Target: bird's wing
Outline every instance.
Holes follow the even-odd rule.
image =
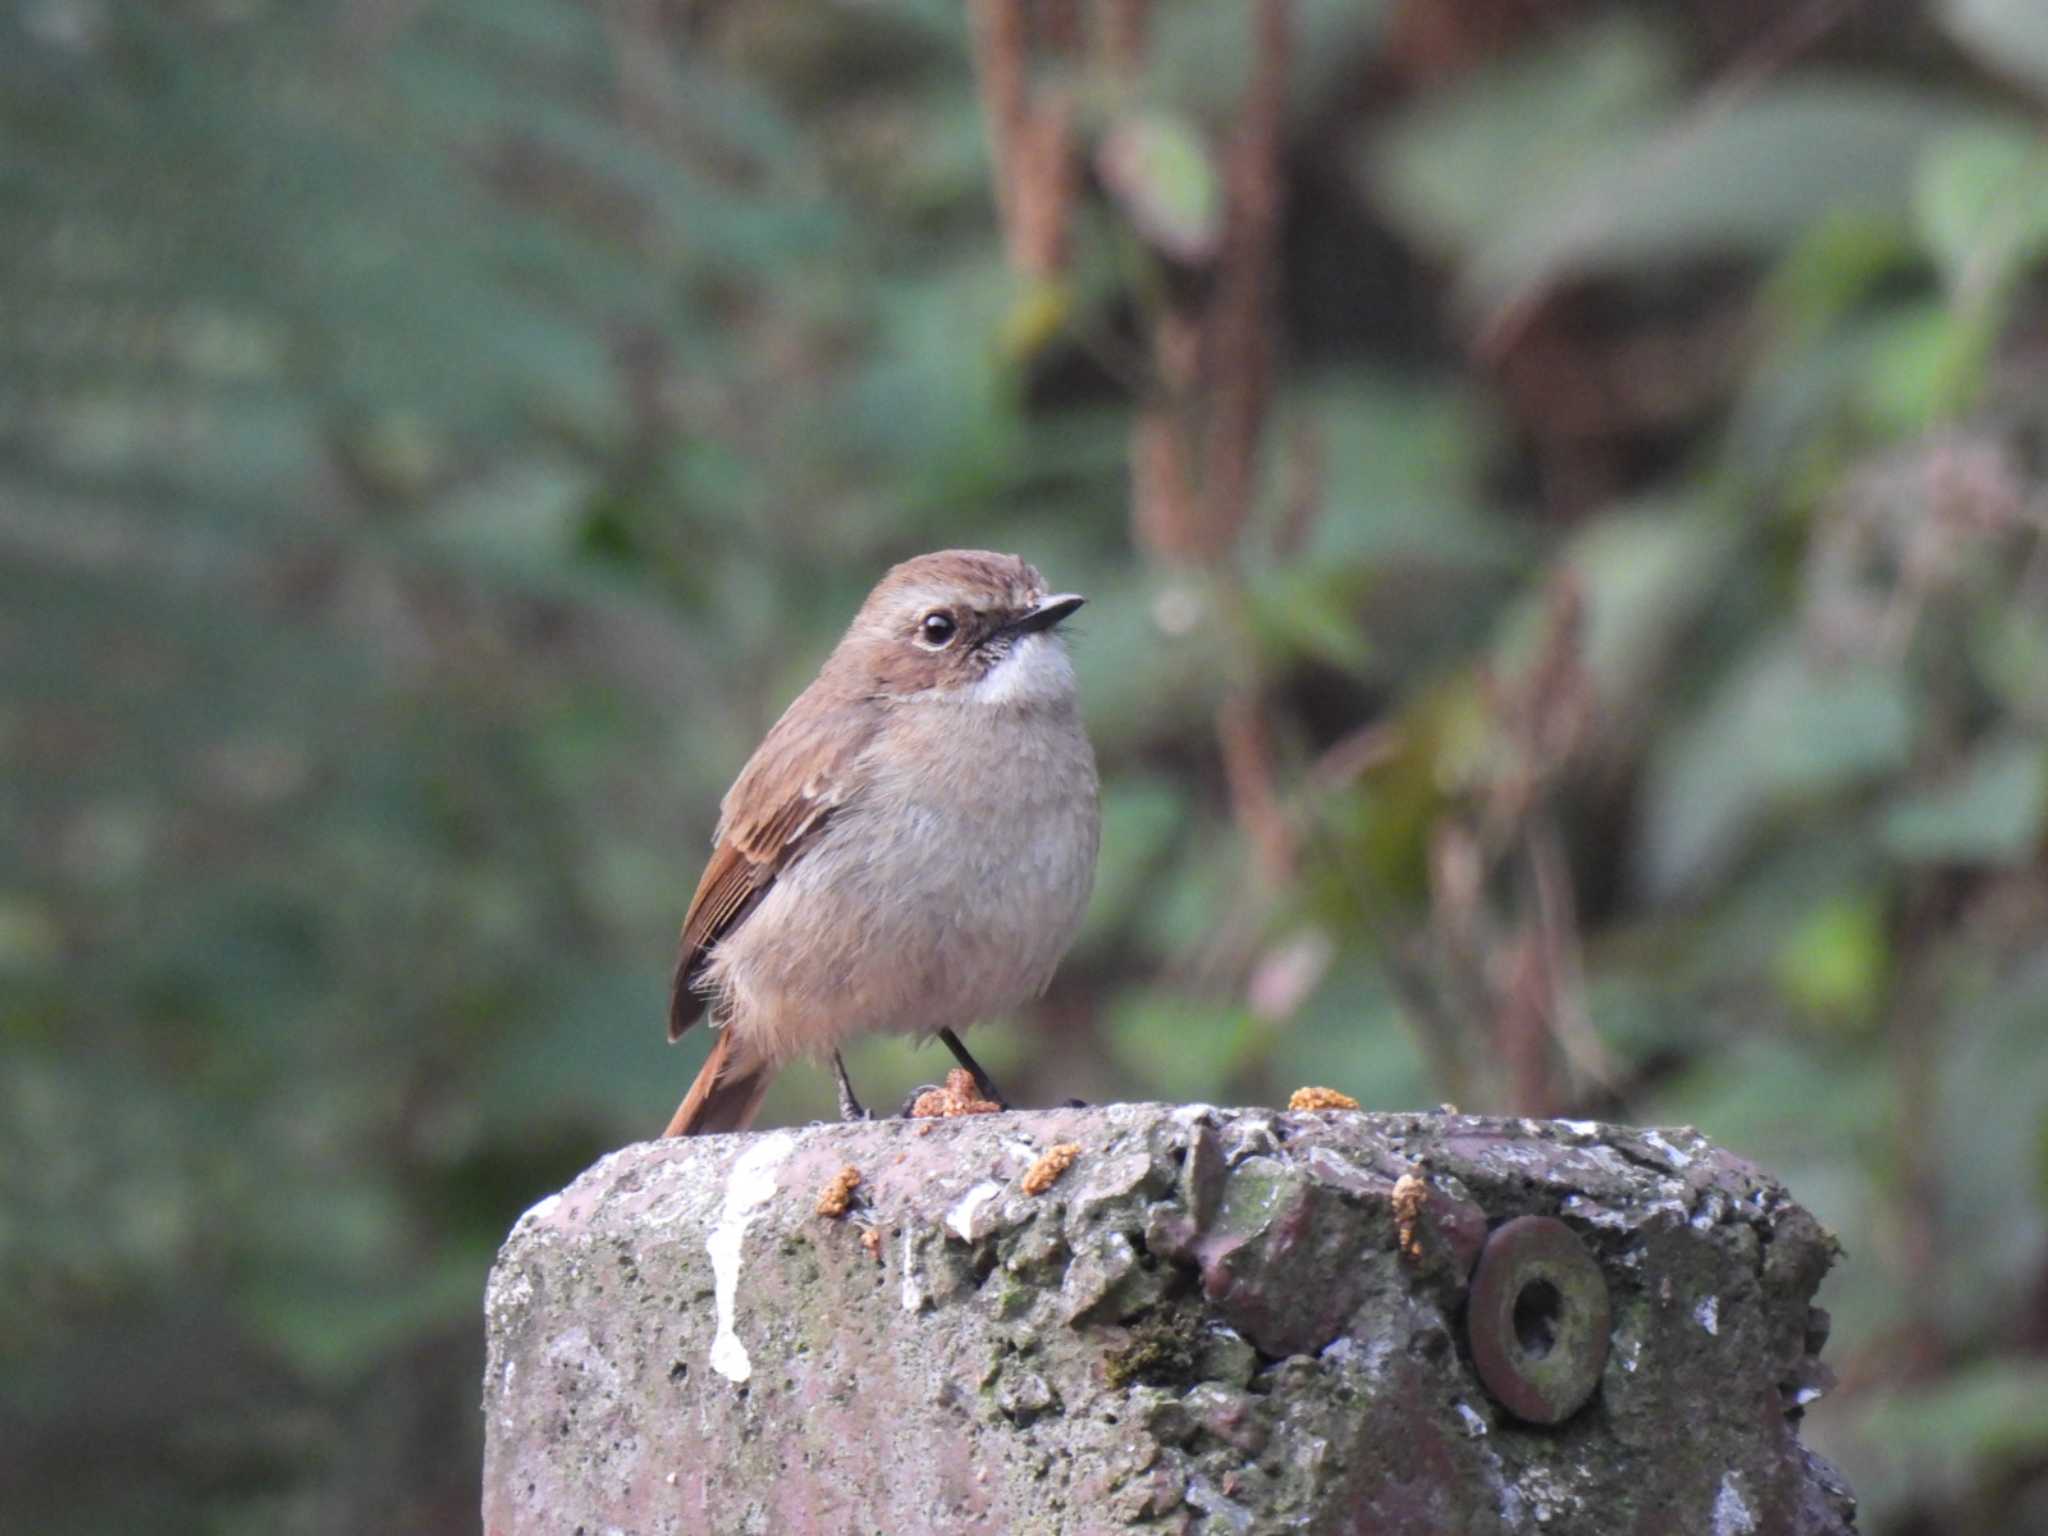
[[[673,1042],[697,1019],[705,1001],[695,989],[714,944],[742,923],[783,871],[815,845],[820,829],[853,792],[852,770],[880,723],[867,701],[825,703],[809,692],[799,697],[765,739],[726,796],[714,849],[685,917],[672,984],[668,1031]]]

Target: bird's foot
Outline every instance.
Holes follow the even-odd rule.
[[[865,1121],[872,1118],[855,1095],[840,1054],[835,1050],[832,1057],[836,1083],[840,1117],[842,1121],[853,1122]]]
[[[955,1058],[961,1068],[969,1074],[975,1088],[985,1102],[993,1103],[1000,1110],[1007,1111],[1010,1107],[1005,1097],[951,1029],[940,1029],[936,1035]]]
[[[926,1096],[943,1092],[937,1084],[925,1084],[913,1089],[903,1101],[898,1113],[898,1118],[913,1118],[918,1105]]]

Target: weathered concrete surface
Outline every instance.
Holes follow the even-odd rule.
[[[1822,1385],[1823,1317],[1808,1308],[1835,1244],[1775,1181],[1691,1133],[1442,1116],[1127,1106],[937,1121],[898,1121],[638,1145],[612,1155],[519,1221],[488,1287],[486,1536],[709,1533],[1194,1532],[1470,1533],[1529,1532],[1825,1536],[1854,1529],[1849,1495],[1797,1442],[1797,1407]],[[1612,1304],[1611,1348],[1591,1402],[1555,1429],[1515,1421],[1476,1379],[1462,1317],[1466,1272],[1486,1230],[1524,1213],[1561,1217],[1600,1263]],[[1024,1174],[1056,1142],[1079,1145],[1073,1165],[1042,1194],[1024,1193]],[[817,1197],[848,1164],[862,1176],[848,1216],[820,1216]],[[1424,1179],[1428,1198],[1402,1238],[1393,1188],[1404,1172]]]

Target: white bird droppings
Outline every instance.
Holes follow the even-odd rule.
[[[796,1138],[788,1132],[777,1132],[761,1139],[738,1158],[729,1174],[722,1212],[706,1243],[714,1274],[716,1331],[710,1354],[711,1368],[735,1383],[745,1383],[751,1376],[751,1360],[734,1329],[736,1295],[744,1235],[755,1214],[776,1194],[776,1172],[796,1147]]]
[[[990,1179],[976,1185],[950,1209],[945,1218],[946,1228],[963,1241],[972,1242],[975,1238],[975,1219],[985,1205],[1002,1193],[1004,1185]]]
[[[913,1314],[923,1310],[930,1300],[918,1268],[914,1234],[911,1225],[906,1224],[903,1229],[901,1299],[904,1310]]]
[[[1757,1530],[1756,1518],[1743,1498],[1734,1472],[1725,1474],[1718,1488],[1711,1519],[1713,1536],[1747,1536]]]

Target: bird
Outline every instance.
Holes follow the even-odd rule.
[[[664,1134],[677,1136],[746,1130],[778,1070],[800,1057],[831,1064],[844,1118],[863,1118],[840,1052],[847,1042],[877,1032],[939,1038],[988,1100],[1008,1104],[958,1038],[960,1029],[1040,996],[1079,929],[1092,885],[1100,835],[1098,767],[1079,710],[1075,673],[1058,626],[1085,602],[1079,594],[1051,592],[1037,570],[1015,554],[953,549],[917,556],[887,570],[813,680],[769,730],[722,800],[712,851],[683,921],[667,1020],[671,1043],[706,1013],[718,1038]]]

